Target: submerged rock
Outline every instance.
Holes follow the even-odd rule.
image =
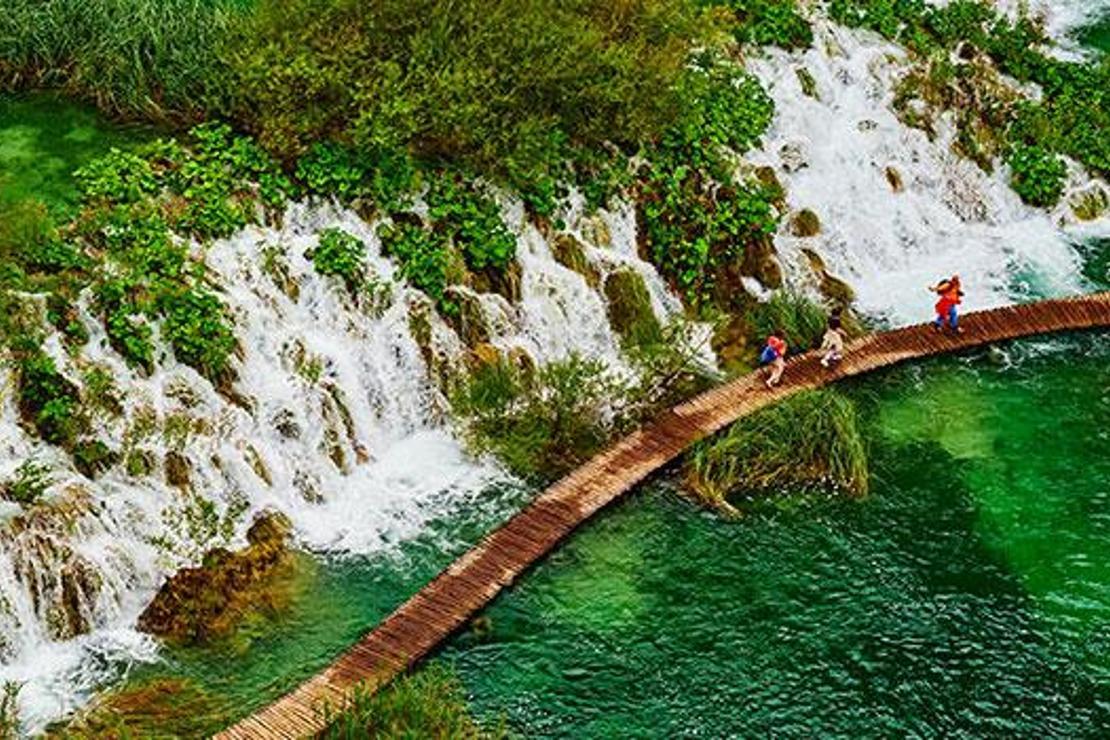
[[[138,630],[180,643],[195,643],[228,633],[248,611],[277,609],[281,589],[275,588],[293,565],[292,552],[289,547],[291,524],[283,514],[270,512],[259,516],[247,532],[248,548],[235,552],[219,548],[207,552],[202,566],[182,569],[166,580],[155,597],[139,617]]]

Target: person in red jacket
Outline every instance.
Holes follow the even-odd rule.
[[[782,330],[775,330],[769,336],[760,357],[761,364],[771,366],[765,383],[768,388],[772,388],[779,384],[785,367],[785,358],[788,348]]]
[[[964,295],[958,274],[949,279],[941,280],[936,286],[930,286],[930,290],[938,295],[939,299],[935,305],[936,317],[932,325],[936,331],[941,331],[947,321],[952,333],[963,333],[958,324],[958,307],[961,303]]]

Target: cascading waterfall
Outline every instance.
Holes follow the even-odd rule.
[[[366,554],[412,537],[437,515],[479,495],[486,486],[506,476],[493,463],[468,458],[450,431],[440,380],[463,369],[468,348],[422,294],[398,281],[394,263],[382,256],[374,225],[332,204],[290,205],[278,227],[251,227],[206,249],[210,278],[230,309],[241,350],[232,392],[220,392],[164,348],[160,367],[148,378],[133,371],[108,347],[103,328],[87,309],[81,316],[92,338],[79,357],[68,357],[58,341],[46,347],[67,377],[80,378],[79,369],[99,366],[114,378],[121,413],[98,416],[95,434],[125,461],[93,481],[76,472],[68,457],[23,430],[13,392],[5,393],[0,432],[4,479],[12,479],[20,462],[32,459],[52,470],[45,504],[23,512],[13,503],[0,533],[0,679],[22,682],[21,711],[28,730],[74,709],[99,685],[117,675],[131,662],[155,659],[157,643],[131,628],[164,576],[226,539],[237,544],[254,513],[271,507],[289,514],[301,544],[316,551]],[[622,370],[619,339],[608,323],[605,293],[554,259],[547,237],[525,219],[522,206],[505,199],[504,216],[518,236],[519,294],[514,299],[462,289],[478,302],[491,346],[543,363],[579,352]],[[562,216],[599,274],[622,265],[642,275],[661,323],[681,315],[681,306],[652,267],[636,256],[634,213],[630,207],[587,217],[574,205]],[[317,275],[308,256],[322,229],[338,227],[365,241],[376,291],[354,298],[339,282]]]
[[[463,368],[469,343],[439,317],[427,297],[397,281],[395,264],[382,256],[374,225],[333,204],[290,205],[279,227],[252,227],[208,247],[205,257],[215,287],[232,312],[241,350],[233,394],[219,392],[165,349],[158,370],[147,378],[135,373],[108,347],[101,324],[86,309],[81,317],[92,338],[79,358],[69,357],[55,338],[46,347],[69,378],[80,378],[79,367],[101,366],[114,378],[122,413],[97,418],[95,434],[126,460],[93,481],[76,472],[68,457],[23,430],[8,375],[0,401],[0,476],[9,480],[23,460],[34,459],[52,470],[47,505],[27,512],[0,502],[0,679],[22,682],[22,717],[30,731],[70,711],[133,662],[157,659],[158,643],[132,629],[137,616],[167,573],[192,561],[225,536],[238,543],[253,513],[273,506],[289,515],[302,545],[320,551],[367,554],[411,537],[442,511],[479,496],[484,487],[505,477],[495,465],[468,458],[450,431],[440,380]],[[1021,205],[1001,170],[990,176],[950,152],[945,130],[935,141],[899,122],[890,107],[895,80],[905,64],[903,51],[865,32],[849,31],[818,20],[816,48],[796,55],[772,50],[748,62],[776,99],[777,115],[762,149],[748,159],[776,168],[792,208],[812,208],[823,226],[815,238],[778,234],[775,246],[798,281],[806,271],[801,249],[813,248],[856,289],[862,310],[898,323],[927,317],[932,300],[923,286],[944,274],[962,272],[971,308],[1083,289],[1071,240],[1110,232],[1106,219],[1079,228],[1062,208],[1050,214]],[[619,339],[608,321],[603,278],[620,268],[643,278],[655,314],[663,323],[681,316],[682,306],[652,267],[638,256],[634,208],[625,203],[591,217],[572,195],[561,234],[550,234],[526,220],[521,204],[505,198],[502,211],[518,239],[519,291],[515,297],[457,289],[482,321],[482,342],[506,354],[523,353],[540,364],[581,352],[623,371]],[[379,292],[354,298],[335,281],[319,277],[306,256],[321,230],[336,225],[365,241]],[[1064,35],[1094,4],[1072,0],[1054,3],[1050,31]],[[592,280],[555,259],[558,238],[573,238],[597,278]],[[801,94],[799,66],[815,78],[818,100]],[[706,327],[695,326],[706,363],[713,363]]]
[[[935,140],[899,121],[891,106],[896,83],[907,64],[904,51],[872,34],[817,21],[815,47],[800,54],[769,50],[748,64],[769,89],[777,107],[775,119],[756,160],[777,168],[791,207],[814,209],[824,227],[815,237],[794,237],[784,229],[775,242],[781,257],[796,274],[805,271],[802,249],[811,248],[823,256],[831,271],[846,279],[856,290],[861,310],[900,323],[922,320],[931,313],[932,296],[924,289],[940,277],[959,272],[968,290],[968,308],[984,308],[1023,298],[1055,295],[1082,290],[1075,240],[1110,233],[1110,219],[1078,225],[1063,203],[1050,214],[1024,205],[1008,185],[1006,167],[989,174],[951,150],[952,132],[942,125]],[[815,98],[804,94],[797,70],[805,68],[816,83]],[[1073,165],[1070,175],[1073,190],[1085,185],[1087,177]]]

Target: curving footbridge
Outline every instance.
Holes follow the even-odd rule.
[[[325,707],[335,710],[345,707],[356,687],[373,692],[420,661],[586,520],[680,455],[687,447],[732,423],[787,396],[895,364],[1027,336],[1110,327],[1110,292],[1067,299],[1053,300],[971,313],[962,318],[963,335],[940,334],[925,324],[866,336],[848,345],[843,362],[832,372],[821,367],[813,351],[789,360],[781,387],[769,392],[755,373],[736,379],[665,412],[648,425],[616,443],[543,492],[533,502],[457,560],[333,662],[290,693],[215,736],[221,740],[256,738],[301,738],[319,733],[327,724]]]

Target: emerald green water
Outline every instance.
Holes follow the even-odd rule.
[[[1110,15],[1106,15],[1100,20],[1080,30],[1077,36],[1077,40],[1083,45],[1110,53]]]
[[[1110,732],[1110,359],[1110,337],[1105,334],[1020,343],[998,352],[940,360],[887,372],[847,387],[862,406],[872,457],[872,495],[862,500],[792,495],[753,504],[740,521],[725,521],[685,501],[666,480],[653,484],[592,522],[488,610],[489,628],[460,634],[439,656],[458,667],[478,717],[529,737],[631,737],[942,733],[1095,736]],[[171,651],[162,665],[143,668],[130,676],[137,682],[168,675],[188,678],[213,695],[212,729],[276,697],[319,668],[524,501],[528,491],[492,490],[446,514],[421,539],[370,557],[322,560],[289,612],[278,621],[257,620],[221,646]]]
[[[490,610],[492,636],[458,638],[443,654],[459,668],[478,714],[492,721],[502,716],[525,737],[673,737],[953,734],[1104,736],[1110,731],[1110,345],[1103,335],[1010,348],[1012,368],[984,358],[932,362],[861,383],[851,391],[866,405],[873,466],[873,493],[865,500],[794,497],[761,505],[739,522],[724,522],[693,507],[660,484],[643,492],[593,523]]]
[[[36,199],[45,203],[55,215],[62,216],[76,207],[78,195],[71,173],[90,160],[105,153],[112,147],[124,147],[151,137],[153,132],[147,127],[118,125],[108,121],[91,108],[48,92],[24,96],[0,96],[0,201]]]

